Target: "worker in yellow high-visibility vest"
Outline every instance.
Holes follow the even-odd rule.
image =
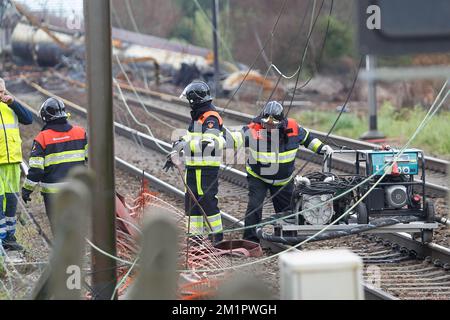
[[[15,237],[17,200],[20,189],[20,164],[22,160],[21,140],[19,127],[19,123],[27,125],[32,124],[32,114],[12,97],[7,93],[6,88],[5,81],[0,78],[0,256],[6,250],[22,250],[22,246],[18,244]]]

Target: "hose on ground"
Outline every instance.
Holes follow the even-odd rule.
[[[412,216],[397,216],[395,217],[383,218],[371,220],[369,224],[361,225],[357,225],[353,228],[345,230],[333,231],[329,231],[319,235],[309,241],[319,241],[332,239],[352,235],[357,234],[382,227],[388,226],[400,223],[408,223],[418,221],[420,217]],[[260,227],[257,231],[257,235],[259,239],[264,240],[271,242],[280,243],[288,245],[294,245],[299,243],[309,238],[311,235],[287,236],[278,236],[264,232]]]

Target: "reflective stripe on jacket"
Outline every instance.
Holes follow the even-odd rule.
[[[62,181],[66,176],[69,170],[78,165],[84,165],[87,159],[87,138],[85,130],[80,127],[75,126],[66,131],[57,131],[50,129],[41,131],[34,141],[29,162],[30,169],[24,184],[24,188],[32,191],[40,184],[42,193],[56,193],[63,185]]]
[[[21,142],[22,142],[20,135],[18,118],[14,111],[6,104],[0,101],[0,164],[15,163],[20,163],[22,160]]]
[[[209,109],[200,115],[197,120],[192,120],[187,133],[182,139],[186,142],[185,153],[186,166],[189,168],[202,167],[219,167],[222,162],[222,155],[225,142],[222,131],[223,125],[223,121],[219,113],[212,109]]]
[[[294,171],[296,155],[299,148],[302,145],[315,152],[319,153],[323,145],[321,141],[310,134],[308,130],[302,127],[293,119],[288,119],[284,127],[278,131],[268,132],[262,126],[259,118],[255,118],[251,123],[243,128],[241,132],[241,139],[235,133],[233,135],[235,146],[244,145],[249,148],[249,156],[246,166],[247,173],[268,183],[278,186],[288,183]],[[275,141],[272,142],[272,136]]]

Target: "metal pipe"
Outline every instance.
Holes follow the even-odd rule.
[[[436,217],[436,219],[435,219],[437,222],[447,226],[448,227],[450,227],[450,219],[447,217]]]
[[[219,9],[218,0],[212,0],[212,17],[213,29],[213,33],[214,67],[214,85],[215,89],[214,89],[216,98],[218,95],[219,97],[219,84],[220,76],[219,63],[218,40],[218,11]]]
[[[377,120],[377,110],[376,87],[376,82],[372,80],[368,80],[368,94],[369,116],[369,131],[363,135],[362,139],[377,139],[384,138],[384,135],[378,131]],[[376,68],[376,60],[375,56],[371,55],[366,55],[366,68],[367,72],[371,72],[372,70]]]
[[[96,183],[94,188],[97,201],[93,201],[93,211],[92,223],[93,233],[92,238],[94,244],[111,255],[116,256],[115,198],[114,161],[114,143],[112,79],[111,31],[110,10],[110,0],[98,0],[94,1],[84,0],[86,31],[87,77],[89,110],[88,117],[90,135],[89,140],[89,163],[96,176]],[[92,284],[95,299],[105,300],[111,298],[115,290],[116,282],[116,261],[94,250],[92,254]]]

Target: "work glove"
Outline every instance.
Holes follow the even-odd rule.
[[[174,150],[167,155],[167,159],[163,168],[166,172],[175,167],[179,167],[181,166],[181,162],[179,156],[179,152],[175,150]]]
[[[31,201],[31,198],[30,197],[33,191],[31,191],[25,188],[22,188],[22,192],[21,193],[23,201],[26,203],[29,201]]]
[[[311,180],[306,177],[302,177],[304,176],[297,175],[294,179],[294,183],[297,187],[298,186],[301,184],[307,185],[307,186],[311,185]]]
[[[163,171],[164,169],[167,173],[171,168],[172,170],[175,166],[174,161],[173,163],[172,155],[176,153],[176,151],[172,151],[167,155],[165,165],[164,163]]]
[[[183,152],[186,145],[186,141],[185,141],[181,139],[180,140],[173,142],[172,147],[172,151],[178,153]]]
[[[14,98],[12,96],[8,95],[4,95],[0,97],[1,102],[2,102],[8,105],[10,105],[14,102]]]
[[[322,155],[328,155],[332,153],[333,151],[333,149],[328,145],[324,145],[321,150],[320,153]]]

